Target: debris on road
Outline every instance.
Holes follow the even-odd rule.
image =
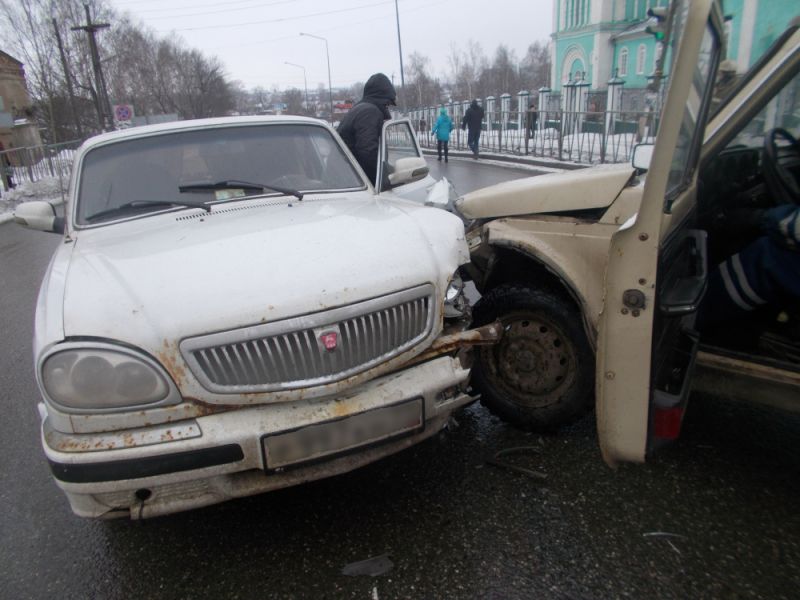
[[[390,559],[388,554],[384,554],[360,561],[354,562],[347,565],[342,569],[341,574],[348,576],[370,576],[374,577],[382,575],[390,571],[394,565]]]
[[[542,472],[530,469],[513,464],[502,459],[502,457],[521,454],[541,454],[541,449],[536,446],[523,446],[519,447],[513,447],[498,451],[492,458],[486,461],[486,464],[520,473],[538,481],[543,481],[547,479],[548,475]]]

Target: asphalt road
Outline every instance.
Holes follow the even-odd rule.
[[[0,421],[0,540],[0,598],[37,598],[527,598],[796,598],[800,587],[800,418],[726,402],[719,398],[692,398],[681,440],[646,465],[626,465],[612,471],[601,461],[591,416],[557,435],[541,437],[516,431],[490,416],[479,404],[458,414],[457,425],[428,442],[349,474],[311,484],[141,523],[88,521],[74,517],[51,478],[39,446],[37,403],[30,344],[36,291],[58,237],[0,224],[0,401],[6,413]],[[516,457],[516,464],[546,473],[545,482],[485,464],[496,451],[517,446],[533,446],[539,450]],[[394,568],[379,576],[344,576],[341,571],[348,563],[387,554]],[[442,165],[462,193],[478,170],[468,158]],[[486,181],[530,174],[480,165]]]

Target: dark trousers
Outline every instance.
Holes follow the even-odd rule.
[[[479,141],[481,130],[479,129],[473,130],[469,128],[467,142],[468,146],[474,155],[478,156],[479,145]]]
[[[437,140],[437,148],[438,160],[441,160],[442,156],[442,151],[444,150],[445,161],[449,160],[448,159],[448,148],[449,142],[447,141]]]
[[[702,330],[727,322],[733,322],[747,313],[760,309],[779,309],[781,305],[800,301],[800,252],[784,248],[774,242],[765,236],[759,238],[737,254],[724,261],[709,275],[707,291],[698,314],[697,329]]]

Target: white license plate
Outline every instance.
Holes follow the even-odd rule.
[[[302,463],[318,460],[354,450],[360,447],[376,444],[421,430],[424,426],[423,401],[420,397],[413,400],[357,414],[333,421],[329,421],[286,432],[268,435],[262,439],[266,469],[270,471]]]

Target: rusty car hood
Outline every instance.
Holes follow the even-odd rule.
[[[212,212],[177,211],[106,227],[80,231],[69,259],[63,303],[63,335],[118,340],[154,353],[189,336],[220,331],[312,313],[431,282],[441,291],[456,268],[468,258],[461,220],[443,211],[401,201],[383,202],[365,191],[348,197],[308,196],[302,202],[270,199],[217,205]]]
[[[508,181],[471,192],[463,196],[456,204],[458,211],[470,219],[480,219],[537,214],[557,213],[607,207],[611,204],[633,175],[634,170],[629,164],[600,166],[589,169],[574,170]]]

